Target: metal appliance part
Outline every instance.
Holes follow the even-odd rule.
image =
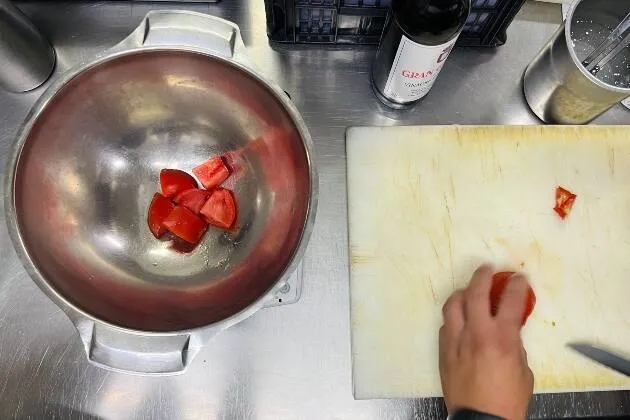
[[[630,3],[613,0],[580,0],[575,2],[570,10],[564,23],[529,65],[524,74],[523,83],[524,95],[532,111],[542,120],[548,123],[565,124],[586,124],[630,95],[630,63],[627,50],[619,55],[604,69],[593,75],[582,65],[582,61],[597,47],[630,11]]]
[[[60,77],[42,96],[18,136],[7,176],[6,213],[14,246],[34,281],[70,317],[79,332],[90,362],[110,369],[141,374],[172,374],[182,372],[207,339],[264,307],[276,303],[276,295],[285,291],[291,274],[298,265],[312,229],[317,196],[317,178],[310,156],[310,134],[292,102],[279,87],[258,75],[247,58],[237,25],[199,12],[150,12],[131,35],[99,58]],[[162,167],[188,170],[216,153],[224,153],[235,173],[225,185],[235,193],[239,213],[236,231],[209,229],[200,245],[187,255],[173,251],[170,243],[154,240],[146,225],[146,213]]]
[[[0,63],[0,86],[11,92],[25,92],[36,88],[46,81],[52,73],[55,63],[55,53],[53,48],[34,25],[29,21],[27,17],[8,0],[0,0]]]
[[[629,377],[630,375],[630,360],[597,346],[587,343],[569,343],[568,346],[569,347],[590,359]]]

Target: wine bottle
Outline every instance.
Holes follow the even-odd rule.
[[[428,93],[452,49],[468,17],[471,6],[470,0],[392,0],[391,8],[372,69],[372,86],[375,93],[383,103],[393,108],[400,109],[411,107]]]

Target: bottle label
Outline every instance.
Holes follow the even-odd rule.
[[[433,85],[444,63],[455,44],[457,37],[447,43],[435,46],[422,45],[414,42],[402,34],[402,38],[392,65],[384,90],[385,96],[396,102],[405,103],[417,100],[425,96]]]

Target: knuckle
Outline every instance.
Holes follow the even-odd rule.
[[[471,329],[470,340],[473,348],[478,349],[484,349],[489,346],[493,345],[493,340],[491,335],[487,333],[487,331],[483,329]]]
[[[468,287],[466,290],[465,294],[465,298],[467,302],[471,302],[481,300],[489,300],[490,298],[489,294],[486,295],[486,290],[482,288],[478,287]]]
[[[527,288],[528,282],[525,276],[521,274],[518,274],[511,277],[506,287],[505,294],[509,293],[513,295],[517,295],[524,294]]]
[[[500,354],[505,355],[517,354],[520,358],[520,349],[517,348],[511,340],[502,339],[498,339],[496,343],[496,347]]]
[[[483,297],[483,294],[481,293],[477,290],[469,290],[467,294],[467,301],[469,302],[473,302],[477,301]]]
[[[446,315],[454,310],[459,303],[459,302],[461,298],[461,291],[458,291],[454,293],[447,299],[442,308],[443,315]]]
[[[516,358],[523,359],[523,354],[522,345],[520,341],[508,335],[503,334],[499,329],[478,328],[476,329],[471,329],[469,339],[472,347],[479,351],[486,351],[490,350],[497,355],[503,357]],[[528,363],[524,362],[525,366]]]
[[[452,311],[454,304],[454,296],[450,296],[446,301],[443,306],[442,309],[443,315],[445,315]]]
[[[452,335],[449,330],[449,328],[445,325],[444,325],[440,328],[439,333],[439,342],[440,346],[446,345],[450,342],[452,341]]]
[[[492,275],[491,274],[494,270],[492,265],[488,263],[484,263],[475,270],[473,274],[473,277],[488,275]]]

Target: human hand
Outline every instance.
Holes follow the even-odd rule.
[[[448,299],[443,308],[444,323],[439,334],[439,366],[444,398],[450,414],[460,409],[470,409],[512,420],[525,418],[529,402],[533,392],[533,375],[528,365],[520,334],[522,314],[524,310],[528,285],[526,278],[520,274],[512,275],[501,298],[496,316],[490,314],[490,292],[492,283],[493,267],[484,264],[475,271],[467,289],[457,291]]]

